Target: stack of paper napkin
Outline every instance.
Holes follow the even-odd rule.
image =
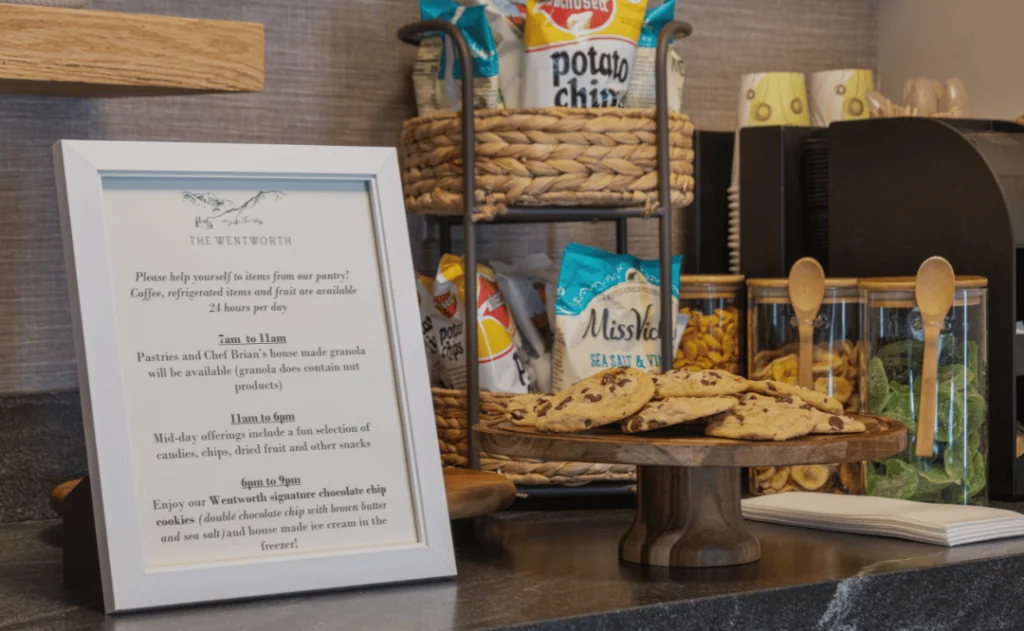
[[[950,547],[965,544],[1024,535],[1024,515],[1012,511],[978,506],[941,505],[878,497],[791,492],[746,499],[742,500],[742,513],[746,519],[852,533],[893,537]]]

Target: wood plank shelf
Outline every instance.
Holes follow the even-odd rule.
[[[160,95],[218,92],[262,92],[264,85],[264,32],[262,24],[5,4],[0,3],[0,93],[31,93],[82,97]]]

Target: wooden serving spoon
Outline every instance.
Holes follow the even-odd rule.
[[[916,455],[922,457],[932,457],[936,422],[936,412],[938,349],[939,336],[946,316],[953,303],[955,292],[955,274],[949,262],[941,256],[934,256],[923,262],[918,271],[916,279],[915,298],[924,325],[924,343],[920,413],[918,417]]]
[[[795,262],[791,268],[788,287],[790,302],[798,322],[799,338],[799,386],[813,390],[813,334],[814,322],[818,315],[824,295],[825,279],[823,268],[814,258],[805,257]]]

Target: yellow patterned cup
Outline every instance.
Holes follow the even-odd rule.
[[[796,72],[768,72],[742,75],[739,99],[739,114],[738,127],[786,125],[797,126],[808,126],[810,122],[806,88],[803,74]]]
[[[810,119],[812,126],[827,127],[831,122],[864,119],[869,117],[865,94],[874,89],[873,72],[867,69],[841,69],[814,73],[809,77]]]

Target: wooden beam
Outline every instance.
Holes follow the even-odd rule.
[[[264,33],[262,24],[5,4],[0,4],[0,92],[51,94],[70,96],[116,96],[218,92],[245,92],[262,91],[264,86]]]

